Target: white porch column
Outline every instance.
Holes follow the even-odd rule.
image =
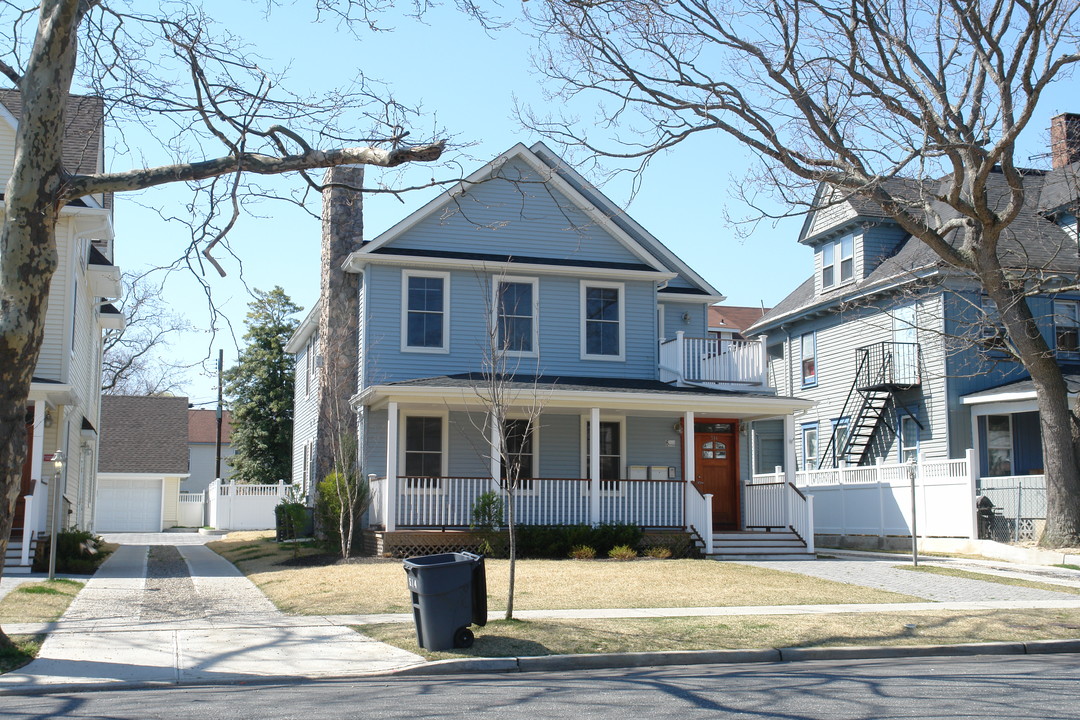
[[[398,402],[389,402],[387,412],[388,417],[387,424],[386,489],[383,500],[384,504],[383,514],[385,530],[389,532],[396,530],[396,510],[398,490],[398,447],[399,443],[398,432],[399,423]]]
[[[795,484],[796,461],[795,442],[796,444],[795,421],[794,416],[789,414],[784,416],[784,436],[785,478],[786,482]]]
[[[35,481],[34,492],[38,500],[35,511],[27,514],[24,524],[32,524],[32,532],[44,531],[47,524],[44,520],[47,504],[47,491],[38,493],[43,486],[42,482],[45,424],[47,405],[44,400],[34,400],[33,449],[31,463],[31,478]]]
[[[595,407],[590,409],[590,430],[588,439],[590,451],[589,450],[590,508],[589,514],[590,524],[595,525],[600,523],[600,435],[599,431],[600,419],[600,409]]]
[[[489,439],[491,486],[491,491],[499,493],[499,486],[502,474],[502,458],[501,435],[499,431],[499,427],[500,423],[498,414],[494,412],[490,412],[488,416],[489,424]]]
[[[684,481],[687,485],[684,495],[685,500],[684,515],[687,525],[691,516],[690,503],[692,485],[696,479],[696,450],[694,444],[694,436],[695,432],[693,411],[686,411],[682,419],[683,429],[683,462]],[[711,514],[711,497],[709,506]]]

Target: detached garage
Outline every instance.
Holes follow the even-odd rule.
[[[187,397],[113,396],[107,395],[102,398],[101,441],[94,531],[99,532],[157,532],[177,524],[177,505],[180,481],[188,476],[187,423]]]

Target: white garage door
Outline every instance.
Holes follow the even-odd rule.
[[[161,520],[162,492],[163,479],[99,478],[95,532],[160,532],[162,525]]]

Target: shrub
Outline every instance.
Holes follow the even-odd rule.
[[[319,482],[317,488],[316,512],[321,530],[330,549],[337,551],[342,549],[341,533],[343,505],[349,502],[349,495],[354,496],[351,521],[348,516],[349,508],[345,508],[345,527],[352,529],[352,545],[357,545],[356,539],[360,536],[360,518],[370,503],[370,490],[366,479],[358,473],[344,473],[332,472]]]
[[[630,560],[637,557],[637,553],[630,545],[619,545],[612,548],[608,553],[608,557],[618,560]]]
[[[491,557],[503,557],[507,555],[508,547],[508,535],[499,530],[503,520],[504,504],[500,495],[493,491],[487,491],[479,496],[471,509],[471,518],[470,529],[476,531],[480,539],[478,551],[482,554]]]
[[[607,555],[615,545],[637,546],[641,538],[641,530],[638,526],[628,525],[609,524],[595,527],[584,525],[556,526],[544,525],[523,525],[518,528],[518,556],[522,557],[559,559],[568,557],[570,552],[575,546],[584,545],[594,548],[598,555]]]
[[[658,559],[668,559],[672,557],[672,551],[669,547],[663,546],[650,546],[644,550],[643,554],[647,557]]]
[[[91,532],[75,528],[57,533],[56,572],[72,574],[93,574],[109,553],[102,548],[104,541],[100,536],[96,536]],[[45,538],[37,547],[33,567],[34,572],[47,572],[49,561],[49,538]]]
[[[572,548],[568,556],[573,559],[584,560],[590,560],[595,558],[596,552],[592,547],[585,545],[577,545]]]

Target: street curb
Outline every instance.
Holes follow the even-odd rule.
[[[988,655],[1025,655],[1025,645],[1020,643],[992,642],[994,643],[973,643],[949,645],[883,646],[857,646],[814,648],[781,648],[779,652],[783,661],[867,659],[879,659],[936,656],[946,655],[957,656]]]

